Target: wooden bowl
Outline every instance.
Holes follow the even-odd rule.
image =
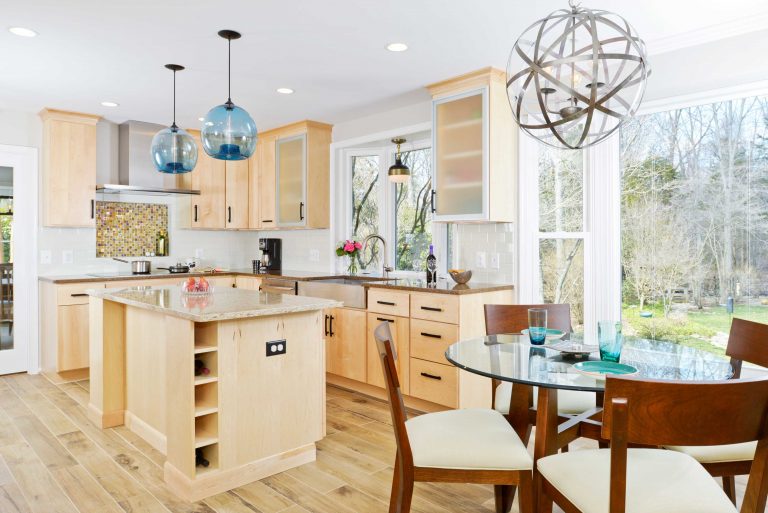
[[[461,285],[465,284],[471,280],[472,274],[472,270],[466,270],[461,272],[455,271],[449,271],[450,276],[456,283]]]

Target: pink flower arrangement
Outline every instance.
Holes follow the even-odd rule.
[[[339,244],[339,245],[336,249],[336,253],[338,257],[347,256],[355,256],[362,249],[362,245],[360,242],[352,240],[345,240]]]

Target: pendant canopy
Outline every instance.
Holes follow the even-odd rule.
[[[402,183],[406,182],[410,179],[411,173],[409,168],[403,164],[401,158],[400,145],[407,140],[403,138],[395,138],[390,141],[397,145],[396,160],[394,164],[388,169],[388,177],[391,182],[396,183]]]
[[[170,127],[160,130],[153,138],[151,146],[151,153],[154,164],[159,172],[171,174],[187,173],[193,170],[198,160],[198,149],[194,139],[185,131],[177,127],[175,120],[176,92],[176,72],[186,69],[182,66],[177,64],[166,64],[166,68],[173,71],[173,122]]]
[[[558,148],[577,149],[588,147],[604,140],[635,114],[641,102],[650,70],[644,42],[628,22],[618,15],[607,11],[584,8],[572,0],[569,9],[558,10],[533,24],[522,34],[513,47],[507,66],[507,90],[514,117],[522,129],[545,144]]]
[[[203,121],[201,131],[201,138],[204,151],[211,157],[221,160],[244,160],[251,156],[255,150],[257,139],[257,131],[256,124],[247,111],[235,105],[231,99],[231,41],[240,38],[241,34],[232,30],[221,30],[217,34],[228,41],[228,98],[226,102],[209,110]]]

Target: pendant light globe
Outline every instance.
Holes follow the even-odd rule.
[[[182,65],[168,64],[164,67],[174,72],[173,89],[173,122],[170,127],[160,130],[153,138],[151,146],[151,154],[153,162],[157,170],[162,173],[177,174],[191,172],[196,165],[198,158],[198,150],[196,142],[189,133],[177,127],[175,120],[175,73],[184,69]]]
[[[248,112],[232,103],[230,93],[226,102],[209,110],[202,123],[201,132],[201,138],[204,151],[211,157],[221,160],[244,160],[251,156],[255,150],[257,139],[257,126]],[[228,73],[231,80],[231,40],[241,38],[241,33],[230,30],[222,30],[217,34],[228,41]]]

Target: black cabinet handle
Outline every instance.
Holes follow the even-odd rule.
[[[302,202],[300,202],[300,220],[303,220],[304,218],[304,203]]]
[[[329,328],[329,334],[332,338],[334,335],[333,328],[333,324],[334,316],[331,315],[330,317]]]
[[[419,307],[423,310],[428,311],[438,312],[442,312],[443,310],[442,308],[432,307],[423,306]]]
[[[325,315],[324,318],[324,330],[325,336],[328,336],[329,334],[328,324],[329,322],[329,315]]]
[[[421,372],[420,375],[427,378],[437,380],[442,380],[442,377],[423,372]]]
[[[270,219],[267,220],[262,220],[262,223],[271,223],[274,221]]]
[[[390,306],[396,306],[396,304],[394,302],[390,302],[377,300],[377,304],[385,305]]]
[[[437,335],[424,332],[421,332],[420,335],[426,337],[438,339],[441,339],[442,337],[441,335]]]
[[[431,212],[434,213],[436,212],[435,202],[436,192],[434,189],[431,192]]]
[[[89,295],[86,293],[74,293],[69,295],[71,295],[71,297],[85,297]]]
[[[231,223],[232,221],[232,210],[231,206],[228,206],[228,223]]]
[[[194,222],[198,222],[198,206],[196,203],[194,206]]]
[[[94,219],[95,217],[95,200],[91,198],[90,203],[91,212],[90,215],[91,219]]]
[[[378,322],[379,321],[392,323],[396,322],[392,319],[389,319],[385,318],[377,317]]]

